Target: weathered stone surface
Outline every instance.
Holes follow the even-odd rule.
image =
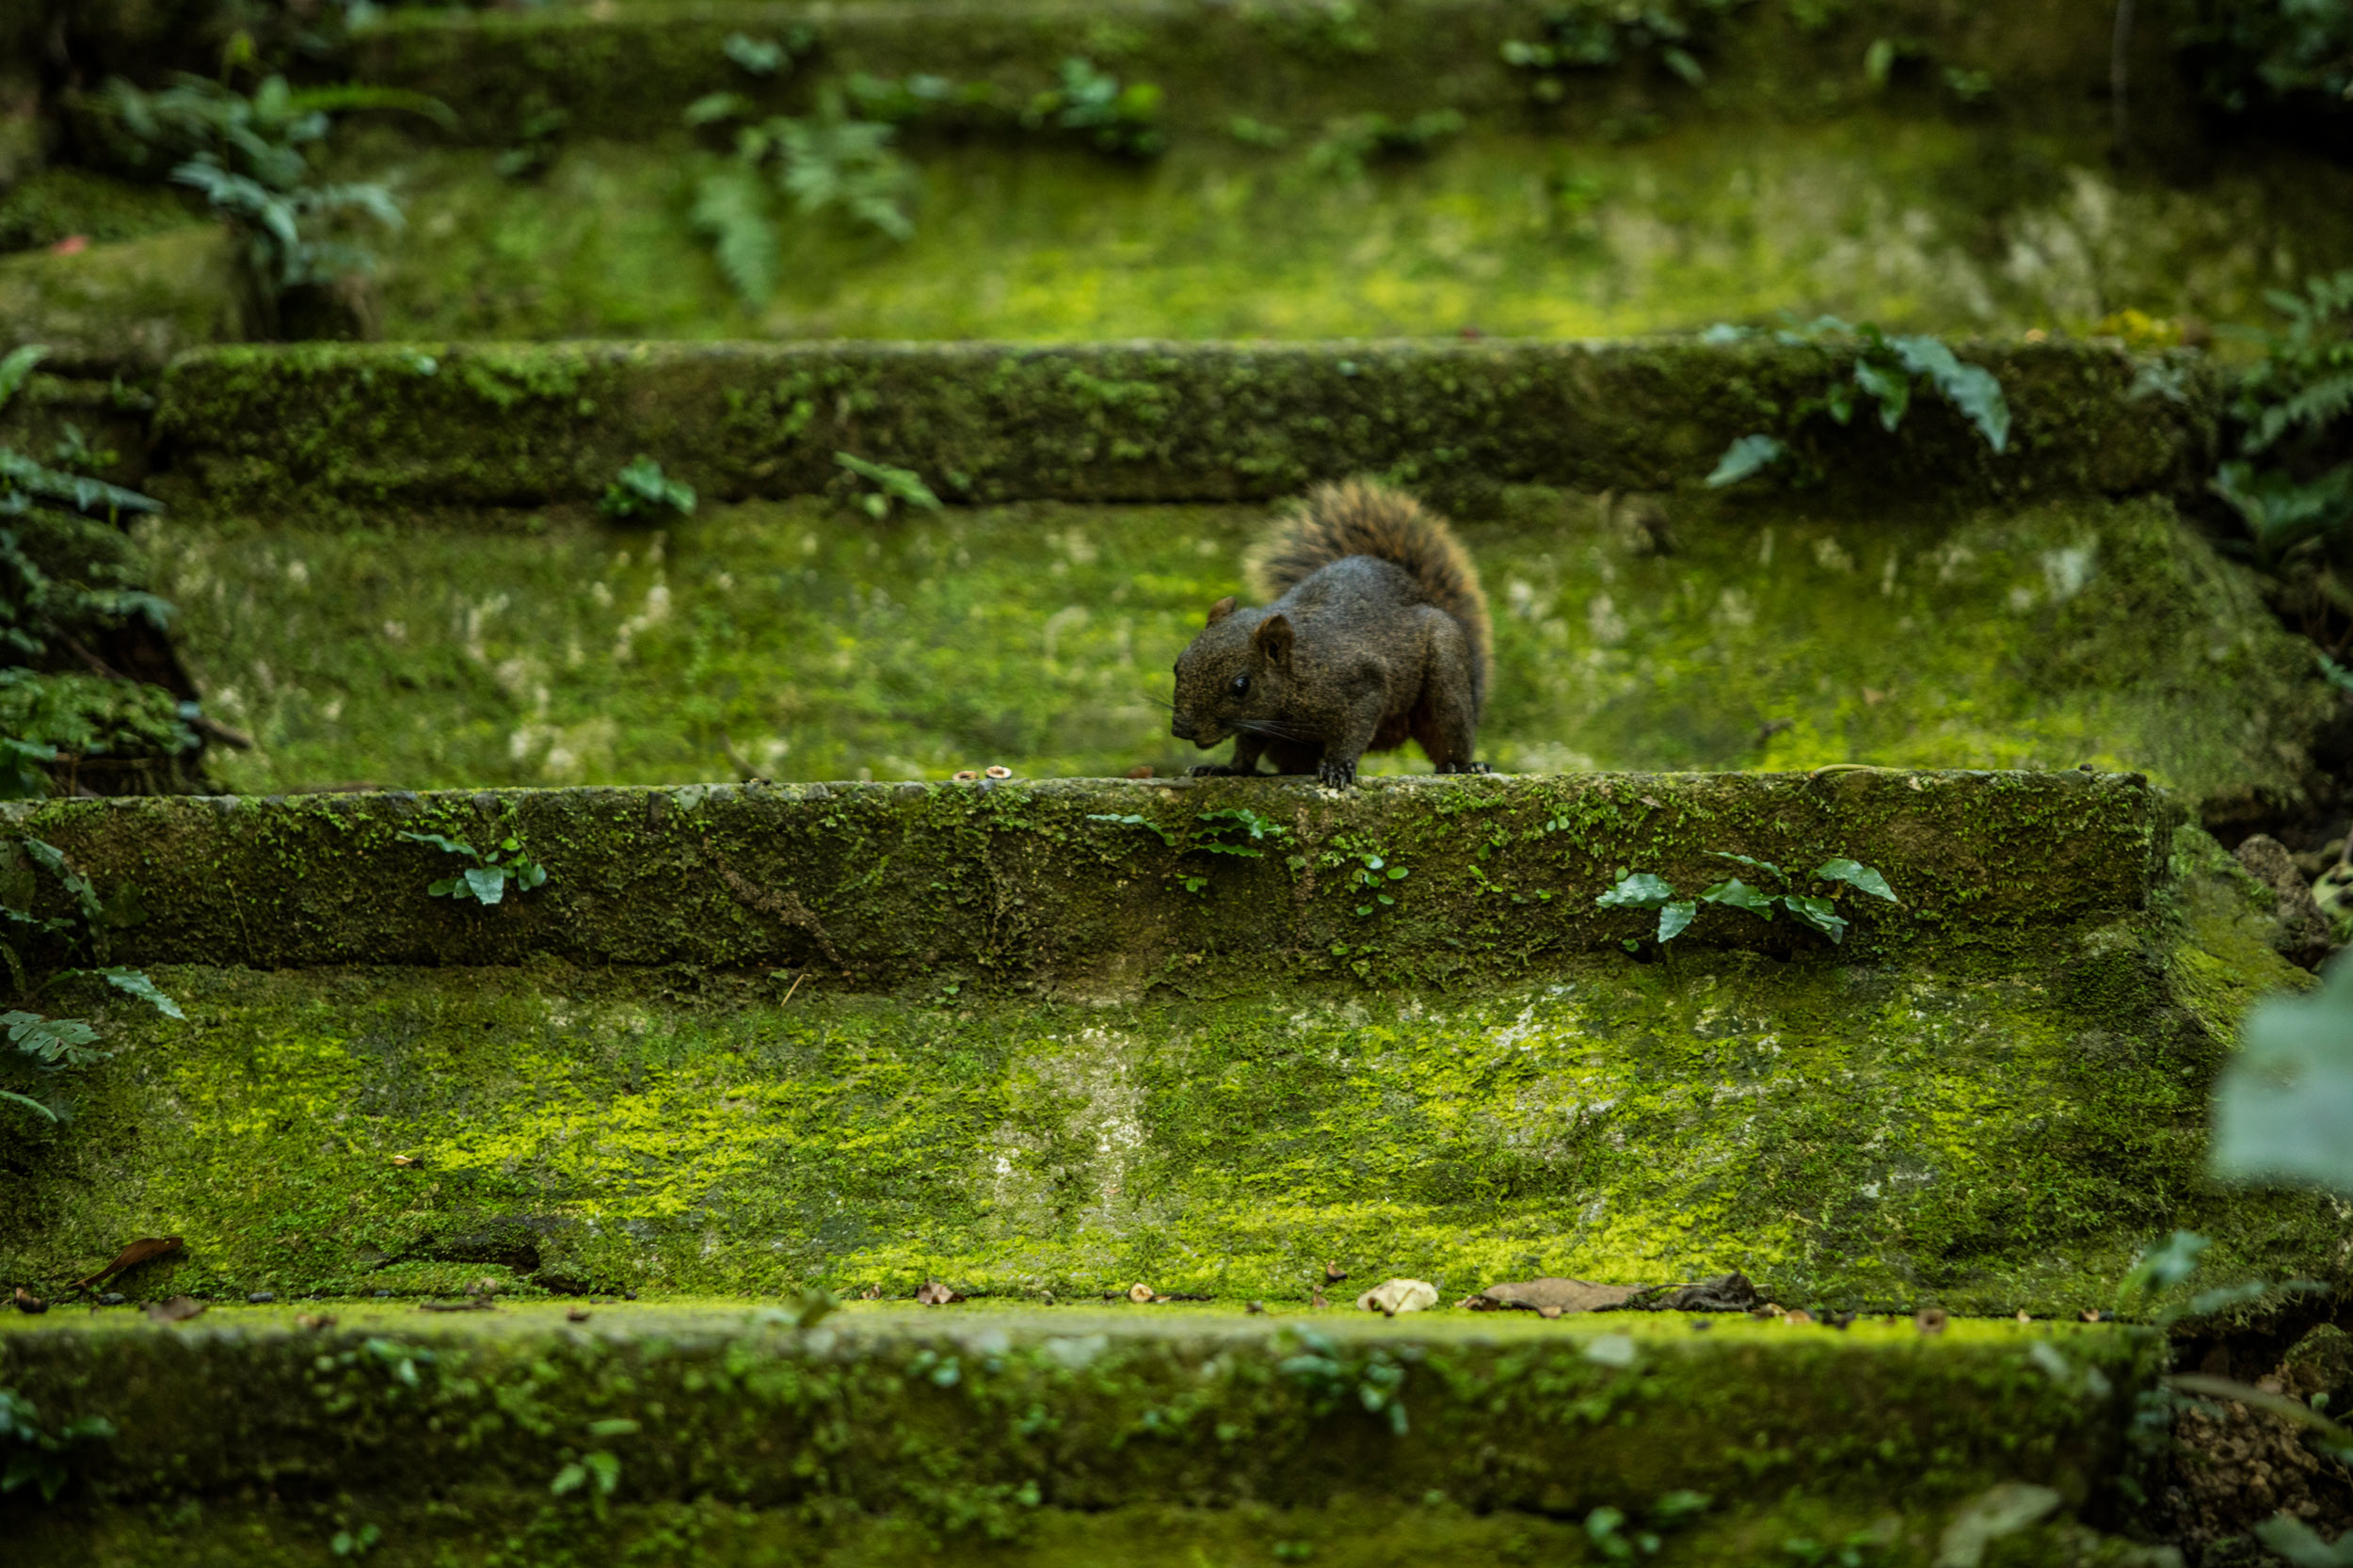
[[[194,520],[175,510],[140,528],[156,589],[180,606],[174,634],[213,715],[256,737],[256,750],[212,755],[221,785],[252,795],[321,788],[672,783],[708,777],[933,779],[1000,762],[1025,777],[1122,776],[1140,764],[1171,777],[1206,756],[1167,733],[1168,668],[1212,602],[1241,586],[1240,556],[1269,516],[1263,507],[963,506],[876,525],[863,511],[814,499],[705,508],[652,532],[574,517],[481,515],[440,524],[401,512],[335,525],[298,513]],[[2280,627],[2247,567],[2222,558],[2194,524],[2159,498],[1839,515],[1801,495],[1734,496],[1695,488],[1655,497],[1514,491],[1501,518],[1458,523],[1494,597],[1497,673],[1479,755],[1507,772],[1792,770],[1852,761],[1907,768],[2137,769],[2201,804],[2221,792],[2276,816],[2309,800],[2311,739],[2345,700],[2320,679],[2305,640]],[[1425,772],[1411,747],[1366,760],[1372,771]]]
[[[0,258],[0,348],[40,343],[52,348],[49,368],[99,375],[155,373],[181,351],[245,336],[245,319],[231,237],[219,225],[200,225],[145,238],[93,246],[71,255],[41,252]]]
[[[51,841],[102,886],[136,885],[148,918],[113,939],[124,962],[256,965],[584,963],[801,966],[872,986],[947,971],[1048,983],[1104,972],[1145,978],[1173,964],[1277,973],[1345,973],[1365,961],[1403,973],[1498,978],[1649,935],[1655,917],[1593,906],[1623,866],[1659,872],[1692,892],[1726,874],[1717,850],[1767,857],[1799,876],[1840,855],[1880,869],[1902,903],[1844,897],[1856,926],[1845,954],[2035,950],[2055,933],[2146,913],[2170,849],[2171,808],[2137,776],[1913,773],[1865,769],[1801,776],[1607,776],[1383,779],[1340,795],[1304,780],[1080,780],[969,785],[770,785],[296,797],[61,801],[0,809],[0,837]],[[435,832],[491,849],[511,835],[550,872],[547,885],[489,908],[425,893],[470,862],[403,836]],[[1711,907],[1683,943],[1792,954],[1828,945],[1789,926]],[[47,908],[63,897],[19,858],[12,875]]]
[[[1373,471],[1445,498],[1526,482],[1588,489],[1664,489],[1703,477],[1730,442],[1849,370],[1851,354],[1815,346],[1664,340],[1636,344],[1511,342],[1027,346],[989,344],[324,345],[219,348],[181,358],[167,377],[158,427],[205,507],[258,510],[307,505],[528,505],[599,498],[620,467],[642,453],[714,497],[821,492],[837,482],[840,450],[935,475],[951,500],[1221,501],[1281,497],[1314,480]],[[1942,401],[1918,403],[1894,438],[1865,420],[1840,433],[1829,456],[1826,499],[2135,494],[2202,485],[2216,415],[2215,388],[2191,360],[2177,366],[2191,390],[2180,400],[2133,396],[2144,361],[2112,345],[2056,344],[1964,346],[1963,354],[2001,377],[2014,421],[2008,454],[1997,455]]]
[[[136,883],[148,918],[108,936],[108,959],[147,962],[190,1017],[167,1021],[89,982],[62,983],[51,1005],[94,1011],[114,1058],[70,1087],[75,1118],[25,1132],[0,1203],[0,1274],[48,1283],[85,1277],[136,1236],[183,1235],[189,1250],[140,1290],[453,1290],[487,1272],[550,1287],[752,1292],[816,1279],[849,1293],[943,1279],[968,1292],[1169,1290],[1280,1297],[1322,1262],[1433,1281],[1447,1298],[1543,1273],[1631,1286],[1743,1272],[1783,1303],[2064,1314],[2107,1295],[2146,1237],[2181,1224],[2216,1237],[2215,1270],[2336,1279],[2342,1224],[2321,1199],[2210,1196],[2202,1181],[2205,1089],[2250,998],[2298,977],[2267,946],[2269,921],[2236,866],[2193,829],[2171,835],[2153,792],[2124,778],[1863,775],[1804,778],[1497,779],[1377,785],[1346,803],[1276,784],[571,792],[519,796],[74,803],[18,814],[115,895]],[[1715,908],[1657,961],[1621,950],[1653,917],[1595,911],[1591,900],[1627,863],[1702,886],[1719,844],[1803,866],[1836,848],[1885,870],[1905,904],[1866,912],[1843,947]],[[515,833],[552,869],[547,885],[487,909],[425,896],[453,861],[399,831]],[[1172,850],[1134,814],[1187,839],[1202,809],[1252,809],[1290,833],[1265,860]],[[1388,908],[1344,882],[1377,854]]]
[[[1896,1560],[1925,1562],[1947,1517],[1990,1485],[2024,1480],[2056,1489],[2063,1518],[2102,1515],[2145,1462],[2124,1439],[2131,1413],[2162,1375],[2162,1340],[2142,1329],[1964,1324],[1931,1341],[1903,1323],[1833,1331],[1733,1320],[1698,1336],[1679,1318],[1652,1325],[1422,1315],[1388,1322],[1336,1313],[1246,1319],[1237,1311],[852,1308],[804,1333],[776,1312],[597,1307],[586,1326],[568,1326],[560,1305],[439,1320],[355,1304],[324,1333],[293,1327],[294,1308],[218,1308],[184,1328],[156,1330],[127,1310],[33,1331],[0,1325],[0,1376],[51,1421],[107,1418],[118,1435],[74,1448],[65,1510],[14,1514],[17,1560],[87,1562],[95,1528],[110,1563],[209,1562],[233,1541],[238,1562],[310,1560],[333,1530],[376,1525],[371,1560],[410,1565],[536,1542],[582,1562],[668,1527],[703,1561],[901,1561],[945,1538],[1013,1564],[1102,1562],[1099,1548],[1175,1528],[1187,1543],[1307,1537],[1323,1561],[1395,1563],[1398,1546],[1499,1548],[1513,1532],[1574,1555],[1590,1511],[1609,1506],[1664,1528],[1676,1562],[1752,1565],[1755,1544],[1829,1522],[1892,1532]]]

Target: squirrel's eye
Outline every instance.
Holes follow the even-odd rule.
[[[1238,696],[1247,694],[1250,683],[1250,678],[1246,675],[1238,675],[1231,683],[1231,692]]]

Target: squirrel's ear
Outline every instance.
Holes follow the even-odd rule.
[[[1294,630],[1285,615],[1277,614],[1270,616],[1258,626],[1254,634],[1254,640],[1260,652],[1270,664],[1288,666],[1295,639]]]
[[[1237,607],[1237,599],[1233,596],[1227,596],[1212,605],[1208,614],[1205,625],[1214,625],[1230,616]]]

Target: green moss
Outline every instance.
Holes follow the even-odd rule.
[[[566,147],[542,180],[524,185],[493,173],[493,153],[355,142],[348,167],[398,179],[413,221],[386,249],[387,333],[405,338],[818,338],[1070,340],[1449,336],[1467,327],[1497,336],[1592,337],[1700,329],[1718,320],[1774,322],[1785,309],[1948,333],[2086,330],[2126,305],[2161,318],[2267,319],[2262,293],[2281,278],[2333,268],[2353,248],[2353,181],[2335,166],[2229,157],[2191,192],[2108,168],[2105,133],[2063,140],[1865,109],[1801,123],[1687,124],[1656,140],[1616,143],[1501,132],[1465,136],[1430,157],[1344,180],[1317,163],[1312,124],[1280,153],[1197,136],[1148,168],[1051,148],[917,145],[916,236],[904,245],[823,220],[784,223],[780,291],[756,311],[739,305],[687,218],[696,175],[720,158],[668,133],[648,145],[584,138]]]
[[[201,203],[186,188],[116,180],[83,169],[60,167],[37,171],[0,190],[0,252],[44,248],[77,235],[95,243],[135,240],[201,223]]]
[[[43,252],[0,257],[0,342],[49,344],[51,369],[152,375],[181,350],[243,336],[243,314],[229,238],[219,226],[199,225],[88,248],[72,256]]]
[[[1167,668],[1210,603],[1239,586],[1239,555],[1264,514],[1230,508],[990,506],[875,526],[861,515],[808,503],[708,509],[656,535],[559,514],[463,528],[392,524],[333,529],[159,520],[142,533],[164,593],[182,606],[178,642],[214,712],[259,738],[259,749],[215,759],[230,786],[255,793],[365,781],[405,787],[712,778],[925,778],[1001,762],[1026,776],[1119,776],[1141,764],[1169,776],[1201,758],[1166,735]],[[1533,492],[1513,495],[1501,520],[1465,528],[1496,606],[1498,671],[1481,754],[1513,770],[1793,768],[1852,760],[1896,766],[2141,767],[2199,798],[2231,785],[2293,804],[2307,789],[2300,754],[2331,700],[2297,643],[2277,628],[2244,568],[2224,563],[2163,503],[2040,504],[1945,516],[1847,517],[1801,502],[1679,493],[1657,503]],[[1409,751],[1375,760],[1400,772],[1427,766]],[[1666,553],[1640,519],[1664,526]]]
[[[935,475],[953,500],[1216,501],[1280,497],[1312,478],[1375,471],[1444,498],[1494,499],[1499,486],[1531,482],[1592,489],[1666,489],[1702,476],[1729,441],[1846,371],[1830,351],[1767,341],[1734,347],[1671,340],[1641,344],[1114,344],[1027,349],[1000,344],[322,345],[220,348],[181,356],[167,374],[157,424],[182,477],[178,494],[214,510],[591,502],[638,452],[712,497],[818,493],[837,481],[839,450]],[[2213,383],[2180,362],[2183,400],[2134,395],[2148,362],[2108,345],[1980,345],[1970,356],[2002,376],[2014,423],[2009,454],[1998,456],[1944,403],[1919,406],[1896,437],[1858,425],[1829,443],[1823,506],[1886,506],[1888,496],[2127,495],[2199,483],[2215,417]]]
[[[56,1418],[104,1414],[120,1433],[81,1467],[81,1508],[160,1504],[150,1523],[206,1544],[203,1502],[266,1486],[274,1506],[228,1512],[293,1555],[381,1517],[388,1560],[415,1561],[484,1535],[535,1563],[684,1526],[661,1560],[743,1561],[765,1545],[861,1562],[925,1542],[1053,1564],[1161,1527],[1266,1562],[1270,1525],[1347,1561],[1385,1561],[1411,1541],[1540,1542],[1593,1560],[1555,1525],[1609,1505],[1640,1516],[1678,1489],[1709,1495],[1661,1561],[1735,1562],[1775,1527],[1860,1526],[1896,1502],[1891,1560],[1924,1563],[1948,1512],[1997,1479],[2025,1478],[2057,1490],[2068,1513],[2101,1510],[2131,1458],[2124,1417],[2162,1368],[2161,1342],[2142,1332],[1986,1324],[1926,1341],[1906,1323],[1833,1331],[1731,1322],[1698,1336],[1682,1320],[1334,1322],[1335,1313],[1249,1321],[1235,1312],[851,1312],[806,1335],[761,1314],[600,1311],[589,1330],[568,1331],[549,1309],[463,1326],[344,1309],[344,1327],[303,1334],[277,1316],[235,1311],[167,1334],[102,1318],[74,1331],[0,1332],[0,1374]],[[548,1497],[551,1479],[591,1448],[618,1464],[615,1494]],[[214,1440],[184,1441],[193,1408]],[[1382,1408],[1392,1397],[1408,1414],[1401,1432]]]

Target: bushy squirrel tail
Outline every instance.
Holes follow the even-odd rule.
[[[1481,702],[1491,676],[1491,630],[1486,601],[1474,564],[1445,520],[1404,493],[1370,482],[1354,480],[1319,486],[1280,519],[1245,558],[1250,589],[1259,602],[1270,601],[1321,567],[1350,555],[1366,554],[1395,563],[1415,577],[1430,600],[1461,623],[1471,649],[1477,694]]]

